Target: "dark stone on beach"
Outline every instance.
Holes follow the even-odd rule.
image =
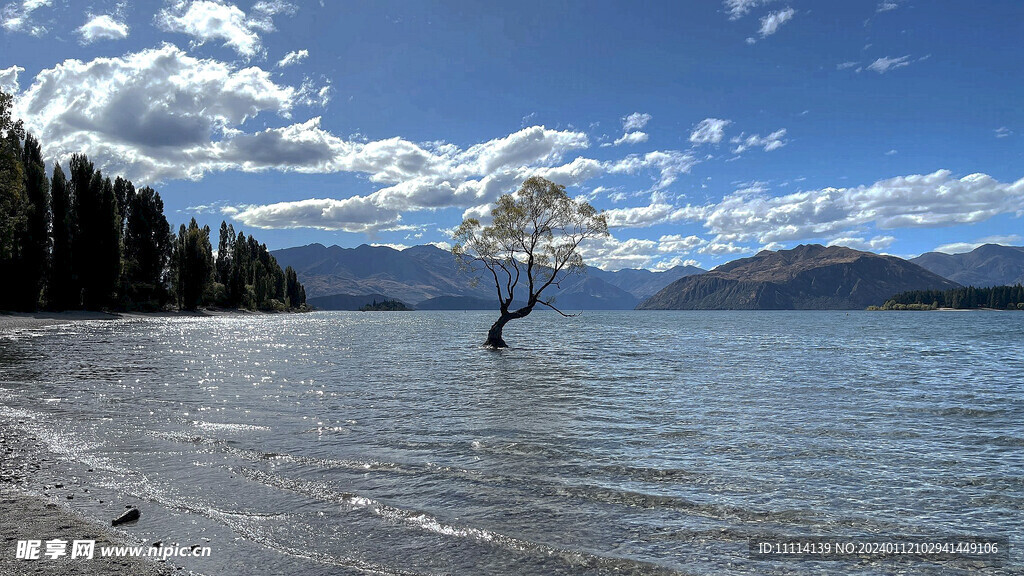
[[[129,509],[117,518],[111,521],[111,525],[115,526],[126,523],[137,521],[140,517],[140,512],[137,508],[129,507]]]

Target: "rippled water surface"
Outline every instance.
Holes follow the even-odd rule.
[[[96,321],[23,332],[0,338],[0,415],[7,424],[42,437],[107,504],[79,498],[74,505],[99,519],[110,516],[109,502],[138,501],[145,519],[130,530],[144,539],[209,544],[213,557],[183,562],[187,568],[210,574],[407,574],[888,573],[974,573],[978,568],[954,562],[910,565],[754,561],[747,557],[747,539],[767,535],[1003,535],[1015,540],[1024,522],[1024,313],[732,312],[591,312],[573,320],[538,313],[505,329],[511,349],[499,352],[478,348],[492,315],[478,312],[324,313],[296,315]],[[1021,552],[1012,547],[1010,561],[990,574],[1024,570]]]

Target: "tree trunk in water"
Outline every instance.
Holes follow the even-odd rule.
[[[512,319],[511,315],[506,314],[502,314],[500,318],[495,322],[489,330],[485,346],[496,348],[503,348],[507,347],[507,343],[503,340],[502,335],[503,328],[508,321]]]

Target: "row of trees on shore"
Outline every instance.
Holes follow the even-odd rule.
[[[92,309],[158,310],[173,306],[190,311],[202,306],[272,310],[305,308],[305,291],[291,267],[283,271],[264,245],[222,221],[217,253],[213,253],[208,226],[200,227],[194,218],[174,234],[165,216],[163,202],[158,192],[148,186],[137,190],[130,180],[106,176],[83,154],[72,155],[67,172],[57,163],[48,178],[40,144],[11,114],[12,97],[0,91],[0,310],[32,311],[42,308],[54,310]]]
[[[891,310],[932,310],[940,308],[965,309],[978,309],[982,308],[995,309],[1024,310],[1024,286],[1019,284],[1012,286],[1001,286],[981,288],[971,286],[942,291],[936,290],[923,290],[904,292],[896,295],[890,299],[881,307],[872,307],[872,309]]]

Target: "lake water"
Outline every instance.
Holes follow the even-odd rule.
[[[618,574],[1021,573],[1024,557],[1016,547],[1024,516],[1024,313],[724,312],[590,312],[570,320],[545,312],[510,324],[504,336],[512,348],[499,352],[478,348],[494,314],[481,312],[322,313],[216,318],[166,318],[84,322],[0,337],[0,423],[43,438],[62,460],[61,469],[91,491],[72,505],[99,519],[111,519],[130,501],[143,509],[142,521],[127,530],[142,540],[211,545],[212,557],[180,561],[184,567],[206,574]],[[981,568],[959,560],[929,563],[759,561],[748,557],[747,539],[776,535],[953,535],[1010,536],[1011,556],[1001,567]]]

